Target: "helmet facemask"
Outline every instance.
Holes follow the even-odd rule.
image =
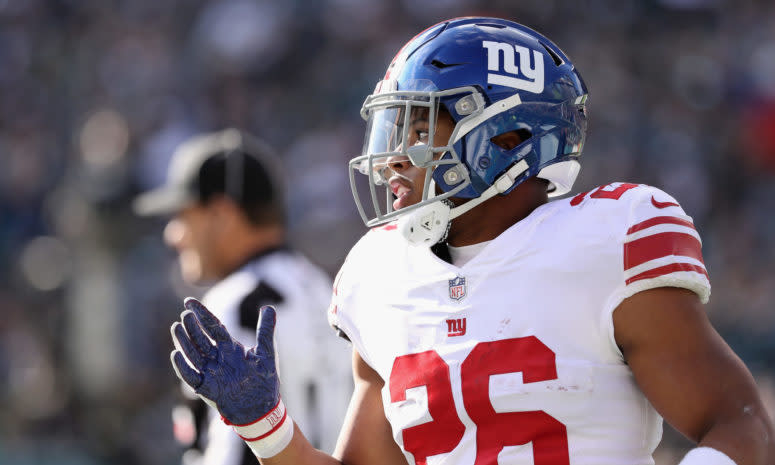
[[[485,103],[474,87],[441,91],[384,91],[373,94],[365,100],[361,113],[368,123],[362,154],[350,161],[350,179],[357,207],[366,225],[371,227],[391,221],[404,214],[421,207],[453,196],[471,184],[469,173],[453,145],[464,119],[456,123],[448,140],[438,140],[439,116],[452,119],[440,101],[454,95],[457,102],[463,102],[455,111],[473,114],[480,113]],[[404,206],[398,212],[393,206],[395,198],[389,184],[390,177],[399,173],[390,168],[395,162],[408,163],[425,170],[424,179],[415,181],[415,189],[423,190],[419,202]],[[446,184],[453,186],[445,192],[437,194],[433,180],[434,174],[443,176]],[[356,181],[355,172],[368,175],[368,194],[358,192],[366,189]],[[384,81],[378,85],[378,90],[386,85]],[[363,200],[364,194],[371,202]]]

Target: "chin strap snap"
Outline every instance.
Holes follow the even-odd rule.
[[[418,208],[406,214],[399,217],[398,223],[398,227],[404,237],[413,245],[424,245],[430,247],[446,238],[451,222],[452,203],[446,199],[430,203],[423,207]]]
[[[453,219],[462,215],[478,205],[498,194],[504,193],[513,186],[515,182],[529,167],[528,163],[523,159],[511,167],[478,197],[474,198],[463,204],[456,206],[450,201],[446,199],[441,200],[416,209],[400,217],[398,221],[398,227],[404,237],[413,245],[424,245],[430,247],[446,239]]]

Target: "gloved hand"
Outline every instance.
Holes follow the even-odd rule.
[[[244,347],[232,337],[216,317],[196,299],[189,298],[183,303],[186,310],[181,315],[181,321],[173,324],[171,330],[176,349],[171,354],[172,365],[178,377],[187,384],[209,404],[217,408],[225,422],[234,426],[237,433],[247,441],[259,457],[271,457],[287,445],[293,432],[292,421],[287,417],[280,396],[274,349],[273,335],[276,319],[275,309],[270,306],[262,307],[256,335],[257,345],[246,351]]]

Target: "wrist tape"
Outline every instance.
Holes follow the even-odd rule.
[[[737,465],[734,461],[721,451],[710,447],[698,447],[690,450],[678,465]]]
[[[283,401],[279,400],[275,407],[262,417],[251,423],[243,425],[236,425],[223,418],[224,423],[232,426],[235,431],[247,444],[258,458],[269,458],[279,453],[289,444],[294,432],[293,420],[287,414]]]

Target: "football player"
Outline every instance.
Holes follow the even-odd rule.
[[[548,465],[653,464],[652,454],[660,440],[663,418],[697,444],[679,465],[763,465],[775,462],[772,425],[749,371],[711,326],[702,306],[710,296],[709,277],[702,258],[700,237],[691,220],[673,197],[652,186],[615,182],[568,198],[548,200],[569,192],[578,173],[587,122],[587,88],[570,59],[546,37],[520,24],[497,18],[460,18],[439,23],[411,39],[392,61],[385,76],[365,102],[362,113],[368,122],[363,154],[350,162],[356,204],[370,230],[351,250],[338,275],[328,317],[331,325],[352,342],[355,387],[348,414],[332,457],[313,448],[285,410],[275,372],[272,339],[275,311],[265,306],[257,332],[257,346],[245,352],[199,301],[187,299],[181,323],[173,324],[173,364],[178,376],[216,407],[265,465],[296,464],[535,464]],[[422,175],[412,189],[396,182],[393,160],[408,160]],[[368,175],[368,193],[359,196],[357,173]]]

